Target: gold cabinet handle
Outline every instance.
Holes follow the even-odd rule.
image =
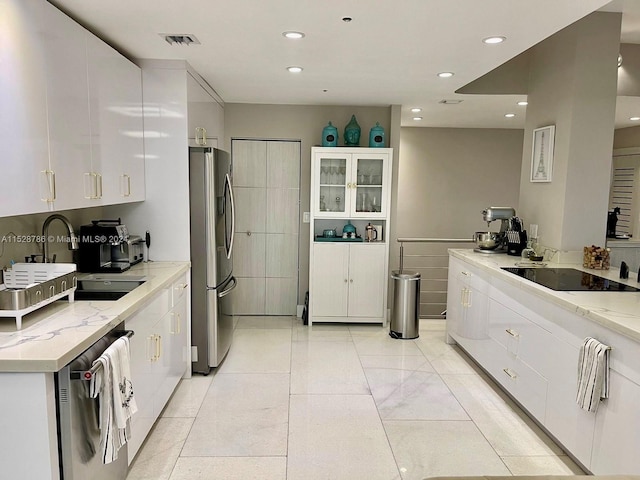
[[[508,368],[504,368],[503,371],[506,375],[515,380],[517,378],[517,374],[510,369]]]
[[[207,135],[206,129],[203,127],[196,127],[195,130],[195,141],[197,145],[203,146],[207,145],[207,138],[206,133]]]
[[[55,172],[47,169],[40,172],[45,176],[46,189],[46,193],[44,197],[40,197],[42,201],[50,203],[55,201],[56,197],[55,178]]]
[[[511,336],[515,338],[519,337],[519,334],[510,328],[509,328],[505,330],[506,333]]]

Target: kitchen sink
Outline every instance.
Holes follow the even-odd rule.
[[[114,273],[116,274],[92,274],[78,278],[77,284],[78,284],[75,294],[75,300],[117,300],[141,285],[146,282],[146,277],[142,276],[125,275]]]

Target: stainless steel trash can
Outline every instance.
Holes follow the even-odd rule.
[[[393,338],[402,339],[413,339],[418,338],[419,334],[420,294],[420,288],[421,274],[416,272],[393,271],[391,277],[393,281],[394,291],[394,298],[393,309],[391,314],[390,331],[389,335]]]

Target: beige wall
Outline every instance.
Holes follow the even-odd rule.
[[[599,13],[589,16],[545,40],[533,48],[532,54],[520,186],[520,210],[525,218],[538,225],[541,244],[562,250],[577,251],[590,244],[604,245],[605,237],[613,140],[617,78],[617,57],[620,33],[620,15]],[[555,149],[552,183],[530,183],[530,172],[533,129],[555,124]]]
[[[18,262],[23,262],[25,256],[33,254],[42,254],[42,243],[24,242],[25,239],[40,240],[43,223],[50,214],[45,212],[40,214],[26,215],[0,218],[0,269],[9,268],[11,260]],[[74,227],[75,231],[79,233],[80,225],[87,224],[92,220],[103,218],[101,207],[57,212],[67,217]],[[69,262],[73,260],[72,252],[68,250],[67,245],[59,242],[50,243],[50,256],[56,253],[56,262]],[[53,236],[67,236],[66,230],[62,222],[56,220],[50,224],[49,234]],[[38,256],[37,261],[41,262],[42,258]]]
[[[391,137],[391,107],[325,106],[291,105],[266,105],[225,103],[225,138],[221,148],[231,152],[231,139],[237,138],[254,139],[281,139],[301,141],[300,224],[299,266],[299,285],[298,304],[302,303],[308,287],[309,243],[309,224],[302,222],[304,212],[308,212],[310,207],[310,170],[311,146],[321,145],[322,131],[329,121],[339,130],[339,146],[344,144],[344,128],[354,113],[361,128],[360,144],[364,147],[368,145],[369,131],[378,121],[385,130],[387,145]]]
[[[613,149],[636,147],[640,147],[640,127],[629,127],[616,130],[614,136],[614,142]]]
[[[522,130],[508,129],[471,129],[406,127],[401,130],[398,188],[396,228],[398,237],[471,238],[474,232],[488,229],[482,218],[482,209],[491,206],[513,206],[518,212],[518,203],[523,134]],[[499,224],[492,224],[492,230],[499,228]]]

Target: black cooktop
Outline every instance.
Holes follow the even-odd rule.
[[[638,288],[627,285],[586,272],[571,268],[558,268],[502,267],[502,269],[517,275],[533,282],[539,284],[556,291],[611,291],[640,292]]]

